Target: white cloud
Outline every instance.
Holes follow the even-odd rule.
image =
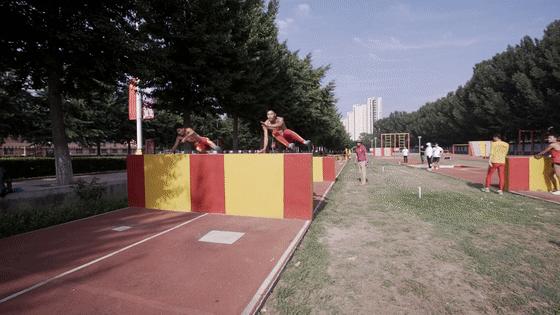
[[[356,37],[352,40],[362,46],[375,51],[398,51],[415,50],[439,48],[468,47],[478,43],[479,39],[475,38],[467,39],[451,39],[449,38],[438,40],[425,41],[417,43],[405,43],[394,37],[390,37],[387,39],[370,39],[366,41]]]
[[[310,15],[311,8],[309,4],[303,3],[298,5],[297,4],[296,11],[297,15],[302,17],[306,17]]]
[[[287,34],[288,30],[292,28],[294,26],[295,20],[292,18],[288,18],[284,19],[281,19],[277,21],[277,23],[279,30],[280,34]]]

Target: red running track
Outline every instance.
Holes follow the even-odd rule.
[[[307,229],[310,221],[229,216],[217,214],[183,213],[135,208],[126,208],[109,213],[7,238],[0,240],[0,314],[84,314],[88,313],[121,314],[225,314],[254,312],[263,300]],[[246,233],[232,245],[200,242],[200,238],[213,229]],[[330,188],[330,184],[317,182],[314,186],[316,207]],[[111,229],[128,225],[130,229],[118,232]],[[344,165],[337,163],[337,174]]]
[[[480,187],[483,187],[485,181],[487,170],[486,168],[474,167],[457,167],[453,168],[441,168],[433,172],[438,173],[452,177],[462,179],[468,181],[472,183],[480,184]],[[499,181],[497,171],[493,175],[491,182],[492,186],[498,187]]]
[[[187,313],[191,314],[226,313],[242,313],[293,242],[305,230],[307,221],[240,217],[211,214],[181,213],[129,208],[107,215],[1,240],[0,245],[2,258],[0,292],[3,299],[10,295],[28,289],[44,280],[48,282],[0,304],[0,313],[11,314],[25,313],[30,314],[94,313],[121,314]],[[241,232],[245,234],[232,245],[200,242],[200,238],[212,230]],[[121,232],[111,231],[116,222],[124,222],[133,225],[131,229]],[[53,279],[55,277],[92,261],[90,265]],[[138,220],[137,212],[142,212],[142,219]],[[138,244],[130,248],[121,250],[132,244]]]

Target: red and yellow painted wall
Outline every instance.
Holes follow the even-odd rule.
[[[313,157],[313,182],[335,181],[336,177],[335,165],[336,157],[332,156],[325,157]]]
[[[315,174],[313,167],[316,162],[310,154],[239,154],[223,155],[213,154],[201,155],[170,154],[166,155],[128,155],[127,166],[129,206],[178,211],[188,211],[218,213],[233,215],[275,218],[288,218],[311,219],[313,211],[313,181]],[[321,165],[327,164],[327,171],[322,171],[323,178],[330,176],[328,162]]]
[[[512,156],[507,158],[506,165],[506,189],[509,191],[552,191],[553,184],[546,175],[547,173],[552,171],[552,164],[550,158],[543,158],[537,159],[532,156]]]

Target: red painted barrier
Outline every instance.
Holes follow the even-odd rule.
[[[312,164],[312,156],[305,154],[284,154],[284,218],[293,218],[311,220],[313,213],[313,177],[312,168],[308,167]]]
[[[191,202],[191,210],[197,212],[220,213],[225,213],[225,195],[224,172],[224,155],[190,155],[190,180]]]
[[[506,190],[511,191],[529,191],[529,157],[508,157],[506,161]]]
[[[127,158],[127,179],[128,201],[128,205],[131,207],[145,207],[145,193],[144,170],[144,159],[142,155],[129,155]]]
[[[335,167],[336,159],[333,157],[324,157],[323,160],[323,180],[326,181],[335,181],[336,179],[336,174]]]

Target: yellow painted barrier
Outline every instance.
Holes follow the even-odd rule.
[[[529,191],[545,191],[543,192],[552,191],[554,185],[550,180],[548,174],[553,171],[552,167],[551,158],[545,158],[537,159],[533,157],[529,157]]]
[[[284,156],[280,154],[254,155],[232,155],[224,155],[225,202],[226,214],[231,215],[250,216],[274,218],[283,218],[284,206]]]
[[[321,157],[313,157],[313,182],[322,182],[323,180],[323,158]]]
[[[190,174],[189,159],[187,155],[144,155],[144,172],[146,208],[191,212],[190,187]]]

